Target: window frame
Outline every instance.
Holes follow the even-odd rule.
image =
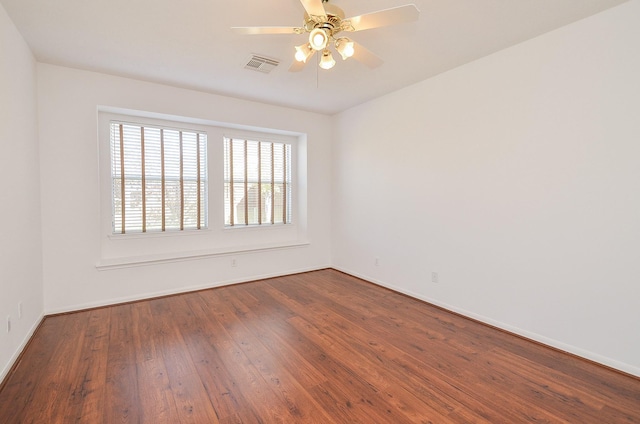
[[[243,252],[307,245],[307,179],[307,134],[220,123],[213,121],[103,106],[98,106],[97,114],[98,128],[98,164],[100,187],[100,254],[96,266],[99,270],[141,265],[149,263],[178,261]],[[117,234],[112,234],[112,220],[110,125],[112,121],[199,131],[207,134],[208,191],[208,229],[194,230]],[[255,225],[226,227],[224,219],[224,137],[258,139],[265,141],[291,144],[292,200],[290,225]]]

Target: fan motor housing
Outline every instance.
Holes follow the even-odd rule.
[[[324,3],[324,7],[327,17],[311,16],[305,13],[305,29],[308,33],[315,28],[321,28],[327,30],[332,35],[337,32],[341,31],[342,21],[345,16],[344,11],[338,7],[328,3]]]

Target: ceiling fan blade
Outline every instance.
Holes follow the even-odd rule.
[[[379,67],[384,61],[379,57],[361,45],[354,42],[354,55],[351,57],[373,69]]]
[[[277,34],[295,34],[299,33],[300,28],[294,27],[285,27],[269,26],[267,27],[232,27],[231,30],[238,34],[249,35]]]
[[[350,21],[354,31],[359,31],[386,26],[402,23],[412,22],[417,20],[420,12],[414,4],[408,4],[406,5],[378,11],[350,18],[344,20]]]
[[[308,15],[319,16],[326,16],[326,13],[323,4],[322,0],[300,0],[302,4]]]
[[[292,64],[288,70],[290,72],[298,72],[302,70],[305,67],[306,63],[304,62],[299,62],[296,60],[294,60]]]

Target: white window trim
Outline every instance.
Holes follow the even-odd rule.
[[[307,186],[306,177],[306,135],[287,131],[277,131],[174,116],[108,107],[98,107],[98,146],[99,150],[100,206],[100,257],[95,266],[101,270],[158,263],[200,259],[237,253],[296,247],[307,245],[307,192],[303,189]],[[109,141],[109,124],[112,120],[139,124],[154,125],[206,132],[208,141],[208,228],[200,230],[113,234],[111,224],[112,215],[110,146]],[[245,138],[292,144],[292,212],[290,224],[228,227],[224,225],[224,210],[223,139],[224,137]]]

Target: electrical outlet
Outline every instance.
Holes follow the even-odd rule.
[[[231,265],[232,267],[236,267],[237,266],[237,262],[236,258],[232,258],[231,261]]]
[[[9,316],[7,316],[7,333],[10,333],[11,331],[11,317]]]
[[[24,303],[20,302],[18,304],[18,318],[21,319],[23,315],[23,304]]]
[[[439,277],[437,272],[432,272],[431,275],[431,279],[432,283],[439,283]]]
[[[379,264],[380,262],[378,257],[375,257],[374,260],[374,264],[375,266],[379,266]]]

